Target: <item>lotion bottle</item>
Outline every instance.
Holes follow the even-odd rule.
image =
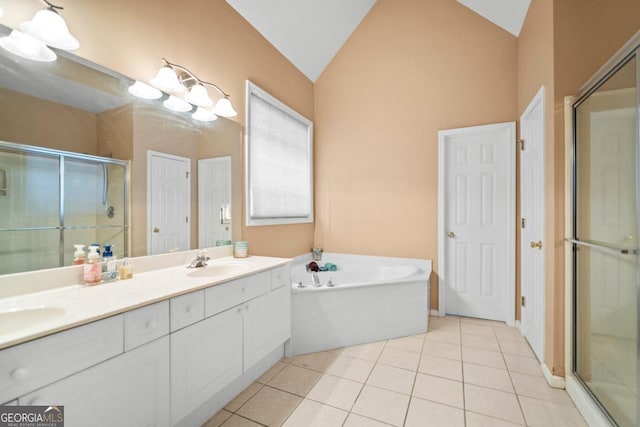
[[[73,265],[77,265],[84,264],[85,262],[85,256],[84,245],[82,244],[76,244],[74,245],[75,249],[74,256]]]
[[[90,285],[94,285],[100,283],[101,279],[101,269],[100,256],[97,251],[98,247],[96,246],[90,246],[88,255],[87,260],[84,265],[84,270],[83,279],[85,284]]]

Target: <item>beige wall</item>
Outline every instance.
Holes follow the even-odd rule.
[[[438,130],[516,120],[516,38],[458,3],[432,0],[379,0],[315,84],[316,222],[315,243],[326,251],[432,259],[437,271],[437,198]],[[437,308],[437,280],[432,280],[431,307]]]
[[[564,325],[565,307],[565,288],[564,231],[565,215],[564,210],[565,184],[564,97],[577,94],[582,85],[634,34],[640,30],[640,3],[636,0],[618,0],[614,2],[605,2],[577,0],[533,0],[518,42],[518,116],[522,113],[539,87],[544,84],[547,90],[545,101],[546,138],[545,167],[545,202],[546,226],[544,239],[546,243],[545,268],[545,362],[553,374],[562,376],[565,371],[564,355],[565,335]]]
[[[188,67],[201,78],[217,83],[228,93],[239,115],[234,119],[244,125],[244,87],[246,79],[250,79],[309,119],[314,120],[313,84],[289,62],[234,10],[223,0],[150,1],[104,0],[88,0],[66,4],[62,13],[72,32],[80,40],[81,46],[76,54],[136,79],[147,81],[158,71],[163,57]],[[243,227],[243,237],[249,241],[251,253],[279,256],[292,256],[308,251],[313,242],[313,224],[303,226]],[[2,4],[5,14],[0,22],[14,28],[33,16],[34,12],[44,6],[38,0],[6,0]]]
[[[95,114],[9,90],[4,88],[0,88],[0,103],[3,107],[0,117],[0,140],[10,142],[95,155],[97,151],[97,118]],[[32,118],[37,118],[39,126],[34,126]]]
[[[556,331],[561,332],[563,319],[562,302],[556,303],[554,292],[556,287],[555,282],[556,258],[562,254],[563,246],[550,243],[555,241],[556,229],[558,225],[554,213],[558,203],[563,207],[563,199],[556,199],[554,167],[557,161],[553,144],[554,126],[554,101],[553,8],[553,0],[532,0],[529,10],[518,40],[518,118],[523,113],[541,86],[545,87],[545,166],[544,189],[545,215],[547,219],[543,239],[545,250],[545,282],[546,286],[545,297],[545,338],[546,336],[544,361],[552,372],[556,372],[562,367],[554,362],[554,356],[558,350],[554,345],[553,337]],[[517,302],[520,298],[520,252],[517,258],[518,275]],[[562,352],[557,357],[558,362],[563,363]],[[520,304],[516,304],[518,317],[520,312]],[[518,248],[520,239],[520,229],[518,229]],[[559,225],[563,226],[563,219]]]

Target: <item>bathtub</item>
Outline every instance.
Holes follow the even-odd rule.
[[[291,350],[293,355],[309,353],[422,333],[426,332],[428,324],[431,260],[425,260],[325,253],[318,264],[332,263],[337,266],[337,271],[322,271],[316,274],[321,286],[314,286],[311,273],[305,271],[305,266],[311,259],[310,255],[296,258],[291,266],[292,286],[292,327]]]

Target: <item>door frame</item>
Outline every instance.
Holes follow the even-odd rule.
[[[542,200],[542,240],[545,241],[546,231],[546,215],[545,210],[546,204],[544,194],[546,183],[545,164],[546,166],[545,157],[546,150],[545,143],[546,130],[545,109],[545,88],[543,84],[531,100],[520,118],[520,126],[521,138],[523,138],[522,131],[522,123],[534,110],[537,106],[541,106],[542,122],[542,143],[541,148],[542,152],[541,175],[543,177]],[[543,364],[546,345],[545,333],[546,321],[545,311],[546,307],[546,282],[545,278],[546,266],[546,244],[541,248],[542,254],[542,272],[541,276],[542,285],[540,305],[537,309],[541,311],[542,330],[540,332],[542,338],[541,342],[540,355],[536,354],[539,358],[539,362]],[[524,259],[524,252],[526,244],[522,238],[522,232],[521,230],[520,253],[520,285],[521,295],[523,295],[523,281],[522,279]],[[520,156],[520,200],[524,197],[522,183],[522,154]],[[519,330],[526,339],[524,324],[524,317],[522,311],[521,312]],[[522,153],[522,144],[520,146],[520,153]],[[521,203],[521,218],[522,216],[522,201]]]
[[[510,326],[515,326],[515,303],[516,293],[515,260],[516,193],[515,188],[516,173],[515,166],[516,139],[515,130],[515,121],[499,123],[438,131],[438,316],[445,316],[446,312],[446,230],[445,223],[446,213],[445,209],[446,191],[446,154],[445,145],[449,136],[464,134],[469,132],[507,130],[510,135],[510,142],[504,147],[507,151],[509,161],[508,168],[509,173],[512,178],[508,185],[509,189],[507,194],[508,210],[507,218],[509,218],[507,225],[508,244],[507,249],[509,257],[514,261],[505,265],[507,270],[506,309],[507,316],[506,323]]]
[[[147,169],[147,181],[146,185],[147,199],[147,251],[149,255],[152,248],[152,193],[151,189],[152,179],[152,175],[151,160],[153,156],[162,157],[179,161],[186,161],[188,166],[189,178],[189,190],[186,195],[187,199],[187,213],[189,220],[189,224],[188,231],[186,236],[187,240],[187,246],[191,248],[191,224],[192,220],[191,205],[191,159],[187,157],[183,157],[152,150],[147,150],[147,161],[146,165]]]

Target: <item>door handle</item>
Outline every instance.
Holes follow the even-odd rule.
[[[447,236],[450,238],[455,238],[456,236],[457,235],[453,232],[451,231],[447,233]]]
[[[533,242],[530,242],[530,247],[535,249],[536,248],[541,250],[542,248],[542,241],[535,242],[531,241]]]
[[[159,233],[160,230],[158,229],[160,228],[154,227],[152,231],[155,233]]]

